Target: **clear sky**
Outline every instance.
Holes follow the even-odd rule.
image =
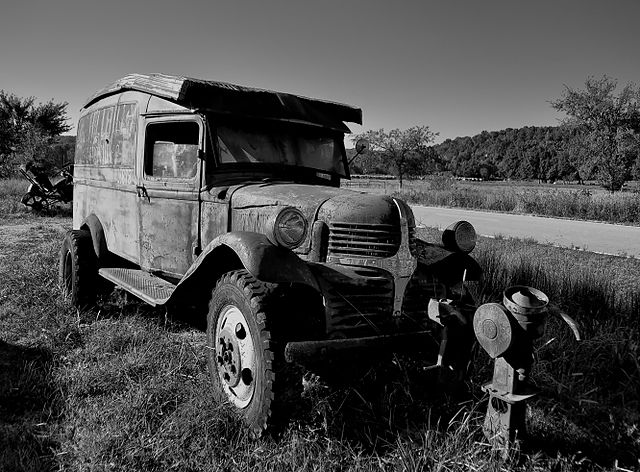
[[[76,127],[80,107],[91,93],[125,74],[161,72],[236,83],[349,103],[364,108],[364,126],[351,126],[355,132],[381,128],[406,128],[420,123],[439,133],[442,139],[525,125],[556,125],[561,117],[547,102],[562,95],[563,84],[580,88],[588,76],[610,75],[623,83],[640,81],[640,1],[547,0],[401,1],[217,1],[55,0],[7,0],[0,8],[0,88],[18,95],[69,102],[70,124]]]

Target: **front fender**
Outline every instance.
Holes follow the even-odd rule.
[[[319,290],[318,282],[306,263],[290,250],[274,245],[262,234],[252,232],[239,231],[222,234],[208,244],[181,280],[176,288],[176,292],[181,292],[190,280],[213,274],[219,276],[220,267],[232,270],[228,260],[222,261],[216,259],[224,257],[228,259],[231,250],[242,266],[258,280],[270,283],[301,283]]]

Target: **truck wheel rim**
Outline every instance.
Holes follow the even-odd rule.
[[[246,407],[252,399],[255,389],[256,359],[253,339],[246,319],[239,308],[233,305],[227,305],[222,309],[216,325],[215,347],[218,375],[223,389],[231,403],[240,409]]]

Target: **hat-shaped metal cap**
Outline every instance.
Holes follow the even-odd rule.
[[[504,292],[503,303],[506,308],[513,313],[526,315],[540,313],[546,310],[549,300],[547,296],[541,291],[532,287],[526,286],[513,286],[508,288]]]

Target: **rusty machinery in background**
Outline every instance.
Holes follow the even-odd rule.
[[[45,209],[56,203],[70,203],[73,199],[73,165],[71,164],[63,167],[59,169],[54,177],[50,178],[40,166],[29,163],[24,167],[18,170],[24,178],[30,183],[26,192],[21,199],[21,203],[26,206],[38,211]]]

